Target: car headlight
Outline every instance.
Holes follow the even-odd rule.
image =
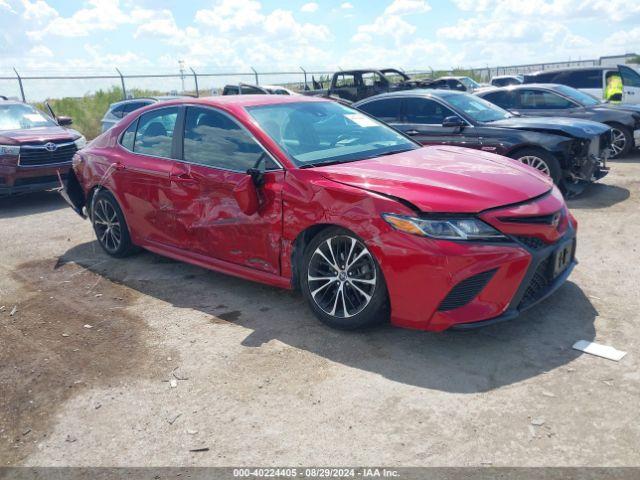
[[[0,156],[18,156],[20,152],[20,146],[8,145],[0,145]]]
[[[494,228],[482,221],[473,217],[461,218],[451,218],[431,219],[411,217],[401,215],[385,213],[382,216],[384,220],[397,230],[416,235],[439,239],[456,240],[491,240],[506,239],[507,237]]]
[[[85,147],[87,143],[86,139],[84,136],[80,136],[79,138],[74,141],[75,147],[76,145],[77,150],[79,150]]]

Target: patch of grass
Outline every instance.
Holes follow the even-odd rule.
[[[122,90],[117,87],[113,87],[108,90],[99,90],[94,93],[85,95],[81,97],[68,97],[60,99],[54,99],[48,100],[56,115],[63,116],[70,116],[73,120],[73,128],[79,131],[89,140],[93,139],[101,133],[101,120],[111,104],[118,101],[122,100]],[[141,97],[159,95],[161,92],[146,90],[136,90],[126,92],[133,97]],[[39,102],[34,105],[43,111],[49,113],[43,101]]]

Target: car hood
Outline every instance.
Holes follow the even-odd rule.
[[[556,134],[579,138],[589,138],[606,132],[610,127],[598,122],[573,118],[555,117],[513,117],[488,123],[487,126],[509,128]]]
[[[508,158],[486,152],[447,146],[431,146],[393,155],[354,162],[314,168],[318,173],[333,181],[404,200],[411,203],[423,212],[475,213],[505,205],[523,202],[548,192],[553,186],[551,179],[533,169]]]
[[[602,108],[611,109],[623,112],[627,112],[631,113],[640,114],[640,105],[626,104],[601,103],[603,104],[598,105],[597,108]]]
[[[0,130],[0,140],[3,144],[18,145],[28,143],[36,143],[52,141],[62,141],[66,140],[71,141],[81,137],[80,133],[72,129],[65,128],[58,126],[52,126],[50,127],[43,127],[27,129],[9,130]]]

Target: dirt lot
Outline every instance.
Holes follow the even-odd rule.
[[[7,465],[105,466],[180,465],[489,465],[640,465],[640,294],[640,155],[612,164],[612,174],[570,204],[580,223],[578,255],[580,263],[568,282],[552,298],[513,322],[466,333],[429,334],[386,327],[363,333],[335,332],[314,320],[298,294],[247,282],[145,253],[126,260],[109,259],[96,244],[89,223],[80,219],[52,193],[0,201],[0,353],[0,461]],[[578,339],[594,340],[630,352],[619,364],[572,350],[571,345]]]

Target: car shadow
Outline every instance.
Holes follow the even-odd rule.
[[[333,330],[318,322],[308,308],[301,294],[243,280],[167,259],[148,252],[122,260],[110,258],[104,254],[96,241],[75,246],[59,258],[58,267],[73,262],[144,294],[169,303],[176,307],[194,309],[212,316],[212,324],[226,321],[250,330],[241,345],[256,348],[274,340],[313,353],[330,361],[377,374],[394,381],[425,388],[460,393],[484,392],[531,378],[570,363],[582,353],[570,348],[575,341],[582,339],[592,341],[595,336],[594,321],[598,313],[577,284],[568,282],[549,299],[525,313],[517,320],[472,331],[435,333],[414,331],[386,326],[358,332],[346,332]]]
[[[630,191],[623,187],[600,183],[594,183],[589,185],[579,196],[567,200],[567,204],[570,209],[591,209],[608,208],[616,204],[626,201],[630,196]]]
[[[62,209],[68,206],[57,191],[45,191],[34,193],[4,197],[0,197],[0,219],[5,218],[13,218]]]

